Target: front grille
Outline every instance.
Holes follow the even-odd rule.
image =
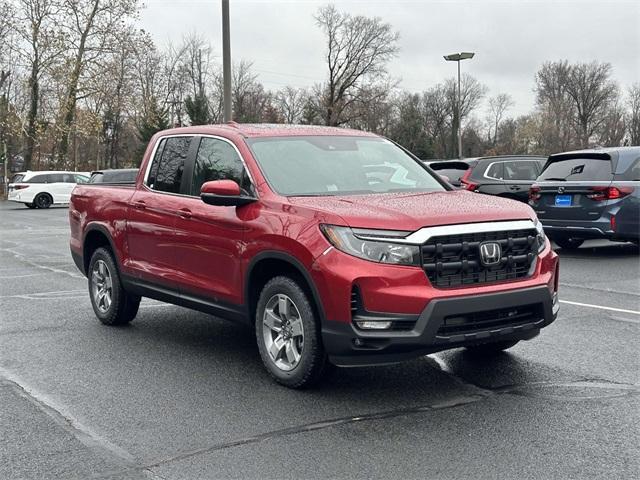
[[[441,288],[488,283],[522,278],[527,277],[537,254],[536,229],[531,229],[524,230],[472,233],[440,236],[431,238],[421,247],[423,267],[432,285]],[[502,252],[500,260],[495,266],[486,266],[482,264],[480,256],[480,244],[488,241],[499,242]]]
[[[538,321],[544,317],[543,309],[541,304],[534,304],[521,306],[504,308],[494,310],[457,315],[447,316],[438,330],[436,336],[447,337],[472,333],[483,331],[487,331],[510,327],[514,327],[531,323]]]

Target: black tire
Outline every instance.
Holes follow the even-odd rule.
[[[558,237],[553,239],[556,244],[563,249],[572,250],[578,249],[584,242],[584,239],[567,237]]]
[[[25,206],[30,209],[35,209],[36,207],[37,206],[33,203],[25,203]]]
[[[89,293],[93,309],[96,316],[103,324],[111,326],[125,325],[132,321],[137,314],[141,298],[138,296],[127,293],[122,286],[116,264],[110,251],[105,248],[98,248],[92,255],[87,273]],[[101,266],[107,270],[110,279],[111,287],[110,301],[108,306],[97,298],[95,291],[99,284],[94,275],[94,270],[99,270]]]
[[[35,204],[37,208],[47,209],[52,205],[53,201],[52,197],[47,193],[39,193],[34,200],[34,204]]]
[[[272,377],[279,383],[291,388],[305,388],[317,383],[324,375],[330,366],[322,343],[320,329],[320,321],[315,314],[310,300],[305,292],[297,282],[291,278],[283,276],[279,276],[270,280],[261,291],[256,310],[255,326],[257,343],[264,366]],[[268,302],[278,295],[284,295],[290,300],[299,313],[299,318],[302,322],[303,330],[303,342],[298,363],[290,370],[284,370],[278,366],[268,351],[265,335],[273,332],[264,322],[264,317]],[[282,349],[281,352],[284,357],[286,349]]]
[[[497,355],[506,350],[516,345],[520,340],[511,340],[509,341],[501,341],[467,346],[466,349],[469,353],[475,356],[482,357],[489,357]]]

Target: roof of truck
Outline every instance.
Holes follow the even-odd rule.
[[[209,125],[186,127],[182,127],[162,132],[162,134],[178,134],[182,133],[189,134],[214,134],[221,131],[232,132],[239,134],[247,138],[256,137],[297,136],[307,136],[326,135],[376,137],[375,134],[358,130],[336,127],[309,125],[279,124],[245,124],[233,122],[229,122],[225,124]]]

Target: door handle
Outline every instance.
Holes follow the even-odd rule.
[[[182,209],[178,211],[178,215],[182,218],[185,219],[189,219],[192,217],[192,213],[190,210],[186,209]]]
[[[510,186],[509,189],[513,191],[517,191],[521,189],[521,187],[519,186]]]
[[[142,209],[141,210],[146,208],[146,205],[144,201],[139,200],[134,202],[133,203],[134,208],[138,209]]]

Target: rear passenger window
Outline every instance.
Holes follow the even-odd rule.
[[[47,183],[47,175],[35,175],[30,179],[26,180],[26,183]]]
[[[48,175],[47,183],[63,183],[67,180],[65,180],[66,175],[64,174],[52,174]]]
[[[219,180],[232,180],[236,182],[245,193],[249,193],[251,186],[250,180],[242,162],[238,154],[232,145],[225,141],[213,138],[203,137],[200,143],[194,169],[191,191],[192,195],[199,195],[202,184],[208,181]]]
[[[165,140],[159,160],[157,152],[155,156],[148,181],[148,185],[152,188],[159,191],[171,193],[179,193],[181,184],[185,161],[188,153],[191,137],[172,137]]]
[[[497,162],[490,165],[485,174],[486,177],[494,179],[498,179],[502,180],[503,178],[503,170],[504,162]]]
[[[538,166],[537,162],[529,161],[518,161],[516,162],[505,162],[503,174],[505,180],[535,180],[538,175]]]

